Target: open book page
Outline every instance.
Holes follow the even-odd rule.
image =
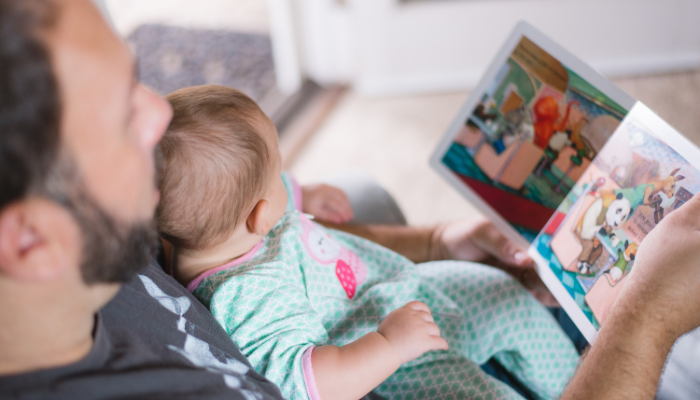
[[[538,264],[538,271],[549,288],[589,341],[593,342],[599,328],[605,321],[612,304],[633,268],[637,249],[647,235],[658,223],[700,191],[700,151],[644,105],[638,102],[585,170],[530,247],[529,252]]]
[[[475,89],[433,157],[432,163],[438,171],[473,202],[508,236],[526,248],[546,223],[617,127],[633,103],[629,97],[587,66],[527,24],[520,24],[511,36],[480,85]]]

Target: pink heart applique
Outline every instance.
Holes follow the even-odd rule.
[[[349,299],[352,299],[355,293],[356,287],[356,280],[353,272],[349,265],[342,260],[338,260],[336,264],[336,274],[339,280]]]

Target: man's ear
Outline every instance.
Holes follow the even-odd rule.
[[[60,276],[71,266],[77,266],[79,262],[81,243],[79,235],[77,225],[66,210],[48,201],[42,200],[27,200],[6,207],[0,211],[0,274],[22,281],[47,281],[55,279]]]
[[[269,202],[262,198],[255,206],[249,215],[246,221],[246,227],[248,232],[259,236],[264,236],[269,230],[268,216],[269,208]]]

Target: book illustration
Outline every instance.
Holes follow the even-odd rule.
[[[656,136],[637,119],[626,119],[614,133],[573,187],[533,244],[557,278],[596,329],[603,323],[614,300],[624,285],[627,276],[633,268],[637,249],[648,233],[666,216],[681,206],[700,190],[700,172],[672,148]]]
[[[519,42],[484,93],[442,158],[442,162],[521,234],[532,241],[590,164],[627,113],[625,109],[523,35]]]
[[[527,23],[520,22],[488,69],[486,75],[461,109],[431,158],[431,166],[476,206],[509,240],[526,250],[536,263],[538,274],[588,341],[593,343],[610,307],[634,269],[638,248],[652,229],[700,190],[700,150],[645,106],[632,98]]]

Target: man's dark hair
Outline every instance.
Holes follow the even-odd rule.
[[[83,243],[81,269],[83,280],[88,284],[103,282],[125,282],[150,261],[154,253],[157,237],[152,220],[127,224],[118,221],[108,213],[90,196],[80,173],[68,149],[62,147],[60,136],[61,106],[59,84],[52,68],[50,53],[44,39],[58,18],[59,7],[49,0],[0,0],[0,210],[12,203],[30,196],[42,196],[57,202],[69,211],[80,226]]]
[[[55,6],[46,0],[0,0],[0,209],[36,191],[40,191],[57,156],[59,147],[60,105],[58,85],[52,70],[49,52],[40,35],[54,23]]]

